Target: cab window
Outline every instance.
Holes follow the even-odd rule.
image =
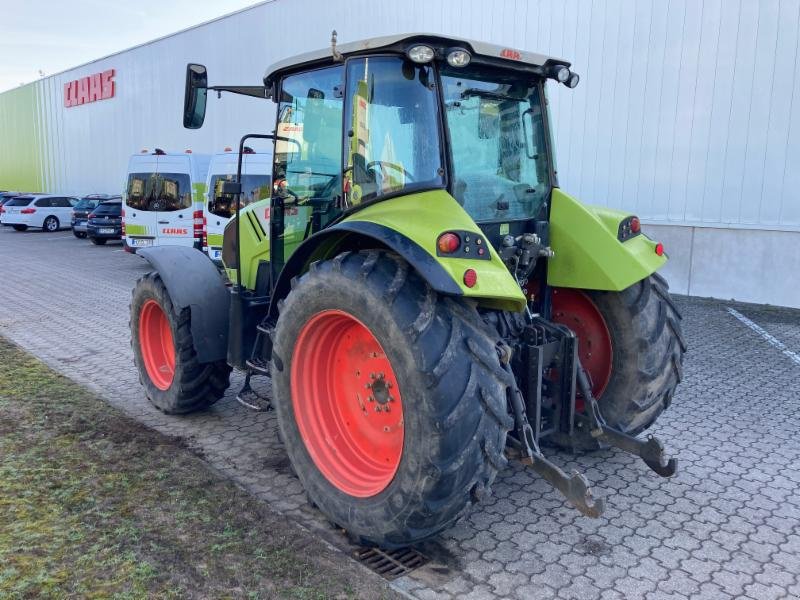
[[[402,57],[351,58],[347,63],[347,86],[345,131],[349,132],[344,141],[347,171],[353,185],[347,201],[353,205],[389,194],[444,186],[442,156],[438,128],[438,107],[433,70],[430,65],[417,65]]]

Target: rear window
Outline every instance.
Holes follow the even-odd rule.
[[[74,208],[78,210],[90,210],[94,208],[99,204],[100,200],[98,199],[87,199],[85,198],[78,201]]]
[[[169,173],[131,173],[128,178],[126,203],[130,208],[143,211],[173,211],[190,208],[192,204],[192,198],[189,174]]]
[[[121,215],[121,203],[101,203],[93,212],[94,215],[108,215],[117,216]]]
[[[233,196],[221,192],[223,182],[235,180],[235,175],[216,175],[212,176],[209,196],[208,209],[212,214],[222,217],[229,218],[235,214],[235,204]],[[271,194],[271,178],[266,175],[242,175],[242,192],[240,209],[253,202],[269,198]]]
[[[26,206],[30,204],[33,199],[32,197],[23,197],[19,198],[14,198],[8,201],[4,206]]]

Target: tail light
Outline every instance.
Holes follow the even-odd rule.
[[[463,281],[465,285],[469,288],[471,288],[475,286],[477,282],[477,274],[475,270],[471,269],[467,269],[464,273],[463,277]]]
[[[203,246],[204,232],[205,229],[204,224],[204,216],[202,210],[195,210],[193,213],[193,236],[197,244],[201,247]]]
[[[89,213],[87,217],[87,219],[91,220],[97,218],[97,216],[93,213]]]
[[[664,253],[664,248],[663,244],[659,242],[659,243],[656,244],[655,248],[655,252],[658,256],[662,256]]]
[[[121,236],[124,240],[125,236],[125,212],[123,208],[121,211]]]
[[[34,208],[25,208],[20,211],[21,214],[34,214],[36,211],[36,209]]]
[[[203,251],[206,252],[208,251],[208,247],[207,224],[207,220],[204,214],[203,218],[203,222],[202,243]]]
[[[450,232],[441,234],[437,241],[437,247],[440,253],[445,254],[450,254],[458,250],[461,244],[461,240],[457,234]]]
[[[0,214],[3,214],[5,212],[5,208],[1,205],[0,206]]]

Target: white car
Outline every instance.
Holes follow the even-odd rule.
[[[68,196],[36,194],[16,197],[4,204],[3,224],[10,225],[17,231],[23,231],[31,227],[40,228],[44,231],[54,232],[61,228],[70,226],[72,209],[79,199]]]

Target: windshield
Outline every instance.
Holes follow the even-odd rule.
[[[211,214],[230,219],[235,213],[234,195],[222,193],[222,187],[225,181],[234,181],[236,177],[234,174],[212,175],[209,193],[208,209]],[[242,185],[242,191],[240,202],[240,209],[251,203],[271,197],[270,182],[271,178],[267,175],[242,175],[241,181]]]
[[[548,157],[541,99],[537,81],[522,81],[518,74],[506,77],[497,72],[471,68],[466,69],[444,68],[442,74],[442,80],[445,114],[452,150],[452,186],[454,197],[476,221],[516,220],[537,217],[550,192]]]

